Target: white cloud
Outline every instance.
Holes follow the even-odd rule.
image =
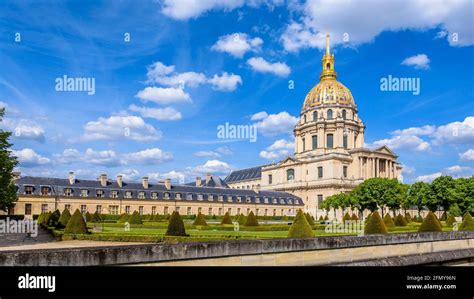
[[[469,116],[464,119],[464,121],[460,122],[458,121],[449,123],[445,125],[438,127],[436,131],[431,136],[433,139],[433,143],[437,144],[448,143],[465,144],[474,145],[474,116]]]
[[[265,159],[272,160],[280,159],[287,156],[291,155],[294,151],[294,146],[295,146],[294,142],[291,142],[284,139],[280,139],[280,140],[275,141],[272,145],[265,149],[260,152],[260,157]]]
[[[88,122],[84,127],[85,133],[81,136],[81,140],[85,141],[102,140],[111,140],[128,139],[136,141],[152,141],[160,139],[162,135],[161,131],[146,123],[141,117],[135,116],[120,116],[111,116],[107,118],[100,117],[97,121]]]
[[[230,155],[234,153],[226,146],[222,146],[213,151],[199,151],[194,153],[195,156],[199,157],[218,158],[222,156],[223,155]]]
[[[146,102],[150,101],[159,104],[173,104],[188,103],[192,102],[190,95],[180,88],[172,88],[150,87],[146,87],[145,89],[138,92],[135,96]]]
[[[381,147],[385,145],[392,149],[397,150],[397,149],[406,150],[425,151],[430,149],[430,144],[419,137],[412,135],[397,135],[388,139],[384,139],[376,141],[373,143],[368,145],[368,147],[373,148]]]
[[[259,37],[251,38],[245,33],[235,33],[227,35],[221,36],[218,40],[210,49],[221,52],[225,52],[233,56],[238,58],[242,58],[246,52],[252,51],[255,52],[259,51],[262,44],[263,44],[263,40]]]
[[[419,54],[407,58],[403,60],[401,64],[403,65],[412,66],[416,69],[422,69],[424,70],[429,69],[430,65],[429,67],[430,60],[426,54]]]
[[[165,173],[149,173],[148,176],[150,180],[155,181],[162,181],[169,178],[170,179],[176,183],[183,184],[185,183],[186,174],[182,172],[173,170]]]
[[[461,162],[462,161],[474,161],[474,149],[470,149],[465,152],[460,154],[459,154]]]
[[[419,176],[415,179],[415,181],[419,181],[429,183],[438,177],[442,176],[442,173],[440,172],[436,172],[431,174]]]
[[[445,170],[446,173],[448,174],[455,175],[471,170],[471,169],[472,168],[463,166],[455,165],[456,166],[447,167]]]
[[[254,56],[254,58],[250,58],[247,62],[252,68],[255,71],[265,73],[270,73],[274,74],[278,76],[285,77],[289,75],[291,71],[290,67],[284,63],[279,62],[273,63],[271,63],[260,57],[255,58]]]
[[[4,118],[0,123],[0,128],[9,131],[13,133],[12,137],[19,139],[35,140],[41,143],[45,141],[45,131],[42,126],[36,123],[26,119],[20,119],[18,120],[10,118]]]
[[[233,153],[231,149],[229,147],[225,146],[222,146],[218,148],[217,147],[216,152],[217,152],[223,155],[232,155]]]
[[[65,149],[62,154],[58,154],[54,155],[57,162],[62,164],[81,163],[86,163],[110,167],[129,165],[139,165],[160,164],[164,162],[172,160],[173,156],[172,153],[165,152],[158,148],[154,148],[146,149],[141,151],[121,154],[111,150],[107,150],[97,151],[89,148],[83,153],[76,149]]]
[[[393,131],[392,134],[399,135],[409,135],[420,136],[429,135],[433,134],[436,130],[436,126],[428,125],[424,125],[426,126],[418,127],[411,127],[406,129]]]
[[[372,41],[376,36],[385,31],[416,30],[422,31],[438,27],[449,33],[446,37],[452,46],[465,46],[474,44],[474,33],[472,29],[472,3],[468,1],[419,0],[412,1],[407,5],[401,1],[353,0],[340,1],[310,0],[303,5],[303,14],[297,22],[290,22],[280,39],[286,51],[295,52],[303,48],[318,48],[323,49],[325,45],[324,38],[327,31],[331,34],[331,44],[342,44],[344,36],[348,37],[348,43],[355,45]],[[453,34],[457,34],[458,42],[453,38]]]
[[[213,86],[214,89],[222,91],[233,91],[237,88],[238,84],[242,84],[242,80],[240,76],[239,75],[229,74],[225,72],[221,75],[215,75],[207,81]]]
[[[141,116],[145,118],[152,118],[158,120],[162,120],[166,121],[171,120],[179,120],[183,117],[182,116],[180,112],[170,107],[162,108],[154,108],[140,107],[133,104],[129,106],[129,110],[140,113]]]
[[[271,11],[275,6],[284,4],[284,0],[188,0],[184,1],[168,0],[164,0],[162,6],[161,12],[168,17],[178,20],[186,20],[192,18],[196,18],[209,11],[216,10],[231,11],[242,6],[247,5],[251,7],[258,7],[261,5],[266,5]]]
[[[120,172],[120,174],[125,182],[135,182],[139,181],[140,177],[140,174],[138,170],[132,169],[124,169],[124,170]]]
[[[431,174],[418,176],[415,180],[416,181],[430,182],[436,178],[441,176],[444,175],[448,175],[454,177],[452,178],[469,177],[473,175],[473,169],[470,167],[455,165],[453,166],[445,168],[441,171],[436,172]]]
[[[34,167],[42,165],[49,164],[50,163],[50,159],[42,156],[41,155],[36,153],[33,149],[27,148],[20,150],[13,150],[12,152],[13,156],[17,157],[17,158],[19,162],[19,166],[24,167]]]
[[[186,168],[190,173],[199,174],[205,174],[209,173],[218,175],[219,174],[225,174],[229,173],[232,169],[232,168],[228,163],[218,160],[208,160],[205,164],[190,168]]]
[[[416,169],[413,167],[409,167],[411,166],[405,165],[403,163],[402,168],[402,174],[411,174],[415,173]]]
[[[253,115],[252,118],[258,117],[256,118],[260,121],[254,124],[258,127],[257,128],[258,132],[264,134],[262,135],[271,136],[281,134],[292,134],[293,129],[295,125],[298,121],[298,118],[290,115],[288,112],[284,111],[277,114],[263,114],[267,112],[260,112]]]
[[[251,120],[254,121],[264,119],[268,117],[268,113],[264,111],[256,113],[251,116]]]

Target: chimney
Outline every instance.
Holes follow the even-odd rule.
[[[196,187],[200,187],[202,184],[202,180],[200,176],[197,176],[196,179],[195,183]]]
[[[73,185],[75,182],[75,173],[72,171],[70,171],[69,174],[69,181],[70,185]]]
[[[210,182],[212,175],[209,173],[207,173],[206,176],[206,185]]]
[[[13,172],[13,179],[14,181],[19,179],[21,176],[21,172],[17,171],[15,172]]]
[[[143,188],[148,189],[149,185],[149,181],[148,176],[147,178],[146,176],[142,178],[142,182]]]
[[[106,187],[107,185],[107,174],[101,174],[100,177],[100,183],[102,187]]]
[[[117,183],[119,187],[122,187],[123,185],[123,176],[121,175],[117,175]]]
[[[165,181],[165,188],[168,190],[172,189],[171,188],[171,179],[167,178]]]

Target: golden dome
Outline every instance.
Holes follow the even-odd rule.
[[[304,110],[312,108],[323,105],[341,105],[350,106],[356,108],[355,102],[351,93],[350,90],[337,80],[333,79],[325,79],[320,82],[313,87],[306,96],[303,107]]]
[[[329,34],[326,37],[326,52],[322,59],[322,71],[320,75],[320,82],[314,86],[306,96],[304,101],[303,110],[307,110],[322,105],[339,105],[350,106],[356,109],[356,105],[350,90],[337,80],[337,76],[334,67],[334,54],[330,54],[329,39]]]

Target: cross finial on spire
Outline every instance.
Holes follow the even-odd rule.
[[[328,32],[326,35],[326,54],[329,55],[330,53],[330,36]]]

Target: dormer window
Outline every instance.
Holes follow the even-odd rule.
[[[132,191],[125,191],[125,193],[124,197],[127,198],[132,198]]]
[[[176,192],[175,197],[177,200],[181,200],[182,198],[182,197],[181,193],[177,193]]]
[[[88,193],[89,193],[87,189],[82,189],[81,192],[81,197],[88,197]]]
[[[113,198],[118,198],[118,191],[114,190],[112,192],[111,190],[110,197]]]
[[[259,197],[258,196],[255,200],[256,203],[260,203],[261,201]]]
[[[104,190],[96,190],[96,197],[100,198],[104,197]]]
[[[32,195],[34,191],[34,187],[32,186],[26,186],[24,187],[25,191],[25,195]]]
[[[214,200],[214,196],[211,194],[209,194],[207,198],[208,198],[208,201],[213,201]]]
[[[227,202],[233,202],[233,200],[232,196],[227,196]]]
[[[246,197],[246,203],[251,203],[251,197]]]
[[[288,199],[287,202],[288,204],[292,204],[292,200],[290,199]]]
[[[285,204],[285,201],[282,197],[280,200],[280,204]]]
[[[264,203],[268,204],[269,202],[269,198],[267,197],[264,198]]]
[[[273,198],[272,201],[273,204],[277,204],[277,199],[275,198]]]
[[[50,195],[50,192],[51,188],[46,186],[42,186],[41,189],[41,195],[46,196]]]
[[[204,200],[203,199],[203,195],[202,194],[198,194],[197,196],[197,200],[200,201]]]
[[[138,198],[141,199],[145,199],[145,192],[144,191],[140,191],[138,194]]]
[[[163,195],[163,199],[169,200],[170,198],[170,193],[169,192],[165,192]]]
[[[73,190],[70,188],[65,188],[64,191],[64,195],[67,196],[73,196]]]
[[[238,196],[237,198],[237,202],[241,203],[242,201],[242,200],[241,196]]]
[[[156,192],[152,192],[151,194],[151,198],[154,199],[158,199],[158,193]]]

